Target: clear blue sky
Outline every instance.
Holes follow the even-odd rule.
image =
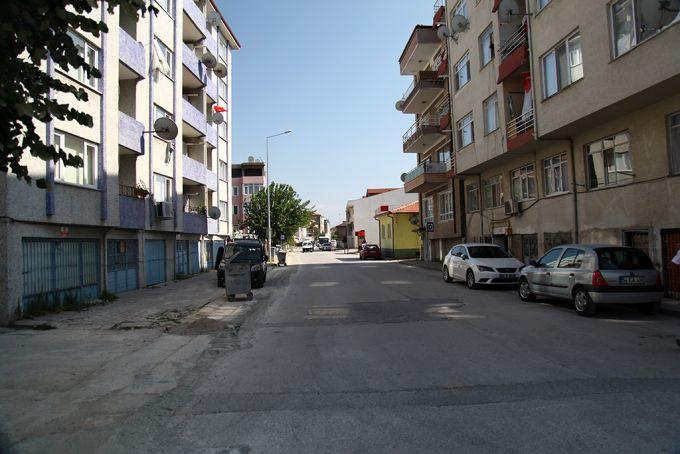
[[[332,1],[306,0],[271,0],[251,1],[217,0],[220,8],[243,47],[233,54],[233,162],[243,161],[250,155],[265,159],[265,136],[290,128],[294,133],[271,140],[270,161],[272,181],[291,184],[304,199],[308,199],[335,225],[343,218],[346,200],[360,197],[367,187],[397,187],[401,185],[400,175],[416,165],[415,154],[403,154],[401,138],[415,118],[396,111],[394,105],[411,81],[399,74],[398,59],[414,26],[419,23],[432,23],[434,0],[354,0]]]

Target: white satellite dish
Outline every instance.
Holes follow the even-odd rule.
[[[465,16],[461,15],[454,15],[451,20],[451,28],[454,33],[459,33],[464,31],[469,28],[469,20]]]
[[[411,216],[409,220],[411,224],[416,225],[419,223],[419,219],[418,215],[415,215],[415,214]]]
[[[253,156],[249,156],[247,159],[247,160],[249,163],[253,163],[255,162],[255,158]]]
[[[213,206],[209,208],[208,213],[209,217],[216,220],[220,218],[221,214],[221,210],[217,207],[215,206]]]
[[[445,42],[447,38],[452,37],[452,35],[446,25],[441,25],[437,30],[437,36],[438,36],[440,40]]]
[[[403,111],[404,107],[404,103],[403,100],[400,100],[396,102],[395,107],[398,111]]]
[[[502,4],[498,10],[499,18],[502,23],[507,23],[511,21],[513,16],[517,16],[522,14],[519,7],[518,3],[514,0],[503,0]]]
[[[404,182],[406,181],[407,173],[402,173],[400,177],[401,181]]]
[[[171,140],[175,139],[178,134],[178,128],[174,121],[166,117],[161,117],[154,121],[154,132],[161,138],[165,140]]]
[[[211,119],[211,122],[218,125],[223,123],[224,121],[224,117],[221,112],[213,112]]]
[[[227,68],[224,64],[220,62],[214,67],[213,71],[215,75],[220,78],[223,78],[227,76]]]
[[[206,67],[211,69],[216,67],[218,63],[218,62],[215,56],[209,52],[205,52],[201,57],[201,61]]]
[[[221,17],[219,13],[215,11],[211,11],[207,16],[206,19],[206,23],[213,26],[218,26],[221,21]]]

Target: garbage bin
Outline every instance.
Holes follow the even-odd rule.
[[[278,266],[287,266],[286,259],[286,251],[282,250],[278,250],[277,254]]]
[[[248,300],[252,300],[253,296],[251,285],[251,266],[249,262],[235,262],[231,261],[226,264],[224,272],[225,276],[225,287],[228,301],[234,301],[237,294],[245,294]]]

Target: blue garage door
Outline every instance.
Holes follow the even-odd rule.
[[[213,241],[212,248],[212,259],[209,265],[209,269],[214,269],[215,263],[216,258],[217,260],[218,252],[220,247],[224,247],[225,244],[224,241]]]
[[[145,243],[146,269],[146,285],[149,286],[165,282],[166,278],[166,255],[165,240],[146,240]]]
[[[58,304],[63,304],[65,300],[76,301],[85,301],[97,299],[99,295],[100,285],[99,261],[100,248],[98,240],[63,239],[22,239],[23,270],[23,287],[22,310],[27,311],[32,304],[41,303],[53,305]]]
[[[108,290],[115,293],[138,289],[138,240],[109,239],[107,242],[107,284]]]
[[[202,262],[202,269],[207,270],[212,269],[214,264],[213,247],[213,241],[209,240],[204,242],[204,259]]]
[[[188,251],[189,245],[187,240],[177,240],[175,244],[176,244],[175,253],[175,275],[185,275],[189,274],[189,268],[188,264],[189,262]]]
[[[200,242],[194,241],[189,241],[189,270],[190,274],[195,274],[200,272],[200,253],[199,255],[200,247]]]

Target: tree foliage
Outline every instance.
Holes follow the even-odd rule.
[[[308,225],[312,217],[314,210],[309,201],[302,201],[296,192],[290,185],[271,183],[267,189],[259,192],[253,196],[249,205],[243,211],[247,218],[243,225],[262,239],[267,238],[267,191],[270,191],[271,205],[272,244],[277,245],[280,241],[280,236],[284,235],[287,240],[292,239],[299,228]]]
[[[36,121],[48,122],[55,118],[91,127],[93,123],[91,116],[56,100],[54,96],[58,92],[71,94],[75,100],[88,102],[87,92],[74,84],[65,83],[49,75],[46,71],[48,56],[56,67],[66,70],[70,67],[80,68],[90,77],[101,78],[99,70],[90,66],[80,54],[67,32],[72,29],[97,35],[108,32],[106,23],[86,17],[98,3],[93,0],[4,0],[0,20],[0,61],[4,62],[0,76],[0,170],[6,172],[10,171],[20,179],[31,182],[27,167],[21,164],[22,153],[27,150],[34,156],[46,161],[60,161],[69,166],[83,166],[82,159],[44,143],[36,131]],[[113,13],[116,7],[121,7],[131,14],[145,13],[145,0],[103,0],[109,13]]]

